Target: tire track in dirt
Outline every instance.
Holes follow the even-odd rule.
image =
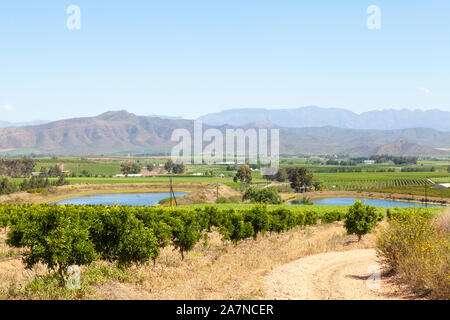
[[[325,300],[329,299],[338,300],[364,300],[407,299],[406,295],[401,292],[400,288],[393,284],[390,278],[381,277],[378,289],[376,280],[367,280],[374,272],[378,266],[375,249],[360,249],[338,252],[330,252],[308,256],[277,268],[271,271],[265,280],[265,291],[267,299],[286,300]]]

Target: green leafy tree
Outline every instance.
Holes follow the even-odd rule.
[[[6,231],[7,226],[8,228],[9,222],[9,215],[5,209],[6,208],[0,208],[0,230],[3,229]]]
[[[312,185],[313,180],[313,176],[308,170],[306,167],[293,167],[288,169],[289,176],[289,180],[291,184],[291,187],[296,191],[294,192],[301,193],[306,192]]]
[[[315,225],[317,224],[318,214],[316,211],[312,210],[307,210],[305,211],[304,220],[304,224],[307,225]]]
[[[120,267],[127,267],[134,263],[144,263],[150,259],[155,260],[159,254],[159,248],[157,240],[152,230],[146,227],[143,222],[136,218],[128,207],[112,207],[95,215],[91,234],[97,252],[99,252],[103,258],[109,261],[116,261]]]
[[[17,185],[9,179],[10,178],[0,176],[0,194],[9,194],[13,193],[17,191]]]
[[[164,168],[168,173],[171,173],[173,170],[175,166],[175,163],[170,159],[165,163]]]
[[[121,170],[124,175],[135,174],[137,174],[141,172],[141,165],[137,163],[133,162],[127,162],[129,163],[125,163],[121,164]]]
[[[275,180],[279,182],[286,182],[289,178],[288,173],[286,168],[279,168],[279,169],[275,176]]]
[[[278,193],[276,188],[266,188],[260,189],[250,187],[243,195],[243,200],[249,200],[253,203],[260,203],[277,204],[281,204],[282,200]]]
[[[185,167],[184,163],[180,162],[181,163],[177,163],[174,165],[172,170],[174,174],[180,174],[184,173],[185,169]]]
[[[69,182],[66,178],[64,174],[60,175],[59,177],[54,183],[55,186],[59,186],[68,185],[69,183]]]
[[[11,159],[13,160],[0,159],[0,175],[4,175],[10,177],[20,177],[24,178],[30,176],[36,164],[35,161],[25,157],[21,159]]]
[[[323,224],[326,224],[342,220],[344,216],[339,210],[330,210],[332,211],[328,211],[324,214],[323,215],[321,219]]]
[[[46,264],[50,270],[57,270],[63,282],[66,278],[67,268],[72,265],[84,265],[89,264],[97,258],[93,243],[90,240],[88,220],[82,218],[80,213],[75,211],[67,210],[63,207],[54,206],[41,210],[28,211],[24,214],[17,224],[13,225],[8,235],[7,244],[16,247],[23,247],[28,248],[23,260],[27,267],[31,269],[36,264],[40,262]]]
[[[233,179],[233,180],[235,183],[240,182],[241,186],[241,190],[242,190],[250,184],[251,184],[252,180],[252,176],[250,167],[248,165],[244,165],[240,167],[237,172]]]
[[[269,230],[269,215],[267,209],[267,205],[263,204],[256,204],[253,208],[246,212],[244,212],[245,222],[249,222],[252,224],[254,232],[254,237],[255,239],[259,233],[265,234],[264,233]]]
[[[194,247],[196,243],[200,240],[202,234],[201,231],[201,227],[199,223],[195,218],[195,216],[187,212],[179,212],[177,217],[174,217],[171,224],[173,237],[172,242],[175,248],[179,249],[183,261],[186,254],[184,253],[191,251]]]
[[[59,166],[57,165],[50,167],[41,167],[40,171],[42,176],[49,177],[57,177],[61,176],[62,172]]]
[[[172,237],[172,231],[171,226],[167,223],[168,219],[170,219],[164,211],[158,212],[157,215],[151,214],[150,215],[147,211],[135,212],[136,217],[143,222],[145,226],[153,231],[158,243],[159,247],[162,248],[166,247],[169,244]]]
[[[362,236],[372,231],[372,230],[376,225],[379,218],[379,214],[376,207],[366,205],[360,201],[356,200],[354,204],[350,206],[345,216],[345,220],[344,225],[346,229],[348,234],[357,234],[359,242],[361,240]]]
[[[270,219],[269,220],[270,224],[269,229],[271,232],[275,232],[279,233],[290,229],[296,226],[298,222],[295,215],[289,210],[285,208],[280,208],[272,211],[269,214]]]
[[[219,231],[223,236],[224,240],[231,240],[235,245],[240,241],[254,236],[254,230],[251,221],[245,221],[243,213],[233,210],[231,210],[225,215],[221,217],[221,221],[219,225]]]
[[[323,183],[320,181],[314,180],[313,183],[312,182],[315,191],[319,191],[323,189]]]

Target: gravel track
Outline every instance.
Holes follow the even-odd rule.
[[[267,299],[286,300],[365,300],[408,299],[397,286],[392,283],[391,279],[382,276],[378,288],[376,280],[369,279],[377,270],[378,264],[375,249],[359,249],[339,252],[331,252],[313,255],[289,263],[271,271],[265,280],[265,291]]]

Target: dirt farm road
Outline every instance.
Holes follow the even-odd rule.
[[[411,299],[411,297],[406,297],[397,286],[392,283],[391,279],[381,276],[378,282],[375,274],[379,269],[375,249],[360,249],[338,252],[329,252],[308,256],[272,270],[265,279],[265,291],[267,299],[286,300],[353,300],[357,299],[362,300]]]

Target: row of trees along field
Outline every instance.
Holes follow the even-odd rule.
[[[14,178],[27,178],[32,176],[33,171],[36,166],[36,162],[34,160],[26,158],[20,159],[14,159],[12,160],[0,159],[0,175],[9,177]],[[41,167],[39,172],[42,176],[47,177],[60,177],[63,173],[60,166],[56,165],[48,167]]]
[[[175,163],[170,159],[165,163],[164,168],[168,173],[181,174],[185,172],[185,166],[183,162],[179,162]],[[133,162],[128,162],[126,163],[121,164],[121,170],[124,175],[135,174],[141,173],[142,167],[139,163]],[[148,171],[152,171],[155,167],[154,164],[150,163],[146,167]]]
[[[312,209],[304,210],[291,210],[281,207],[270,210],[263,204],[258,204],[250,208],[238,210],[230,209],[220,210],[215,206],[192,209],[184,208],[166,208],[114,206],[32,205],[0,205],[0,228],[9,227],[7,242],[10,246],[27,249],[24,255],[24,261],[29,269],[40,262],[59,273],[63,282],[66,277],[67,268],[71,265],[87,265],[99,259],[115,262],[121,267],[127,267],[133,264],[145,263],[158,258],[161,248],[171,245],[180,251],[181,258],[194,247],[196,243],[214,229],[222,235],[224,241],[228,240],[236,244],[242,240],[257,237],[268,232],[283,232],[298,226],[316,225],[318,220],[318,213]],[[384,218],[384,212],[357,202],[343,218],[347,221],[348,232],[361,236],[371,230],[377,221]],[[326,223],[342,219],[340,213],[327,215]]]
[[[7,177],[0,177],[0,195],[10,194],[18,191],[39,192],[47,188],[51,187],[55,187],[69,184],[69,182],[63,174],[56,180],[50,180],[49,177],[37,176],[32,177],[29,179],[25,179],[20,183],[18,184],[14,182]]]
[[[264,176],[265,179],[274,181],[283,182],[290,181],[290,186],[294,189],[296,193],[301,193],[306,192],[312,189],[315,190],[320,190],[322,185],[320,181],[314,179],[313,174],[309,172],[308,167],[302,167],[297,166],[293,167],[287,167],[279,168],[278,172],[274,175]]]
[[[19,191],[26,191],[44,189],[53,186],[59,186],[68,184],[68,182],[58,165],[48,167],[41,167],[40,176],[32,176],[33,170],[37,164],[34,160],[26,158],[21,159],[14,159],[12,160],[0,159],[0,194],[10,194]],[[19,185],[8,178],[25,178]],[[50,182],[49,177],[58,177],[58,180]]]
[[[168,173],[181,174],[185,172],[185,166],[183,162],[179,162],[175,163],[170,158],[166,163],[164,167],[165,169]]]
[[[17,178],[22,178],[31,176],[31,175],[36,164],[34,160],[26,158],[20,159],[14,159],[12,160],[0,159],[0,175],[5,176]]]

